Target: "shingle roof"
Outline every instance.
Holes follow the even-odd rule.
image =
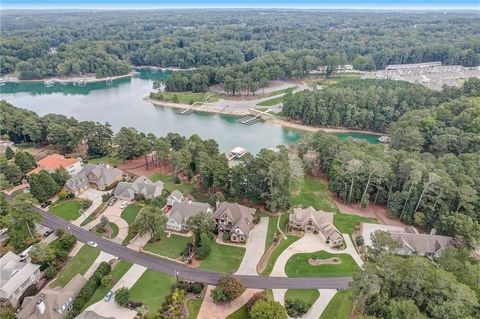
[[[122,182],[117,185],[114,192],[115,196],[125,198],[134,199],[135,195],[141,194],[145,196],[145,197],[149,199],[153,198],[158,189],[163,190],[164,184],[162,181],[153,182],[145,176],[141,176],[136,178],[132,183]]]
[[[175,202],[172,207],[169,218],[174,220],[176,223],[181,224],[186,221],[191,217],[196,215],[202,212],[211,212],[212,208],[208,203],[194,202]]]
[[[229,215],[234,222],[234,224],[231,229],[239,228],[243,233],[248,235],[250,231],[253,227],[253,216],[255,213],[255,209],[244,206],[237,203],[222,202],[218,208],[214,211],[213,217],[217,219],[221,217],[225,214]]]
[[[16,289],[26,281],[33,274],[40,268],[40,266],[29,262],[20,262],[21,258],[12,252],[8,251],[5,255],[0,258],[0,298],[8,298],[13,295]]]
[[[83,167],[83,168],[76,176],[72,177],[67,181],[65,185],[69,190],[74,192],[78,190],[84,186],[89,183],[93,183],[100,187],[105,186],[109,186],[115,182],[123,173],[120,169],[101,164],[102,165],[88,164]]]
[[[389,232],[390,236],[396,241],[402,245],[406,246],[415,252],[423,254],[430,253],[432,254],[436,252],[441,249],[444,249],[448,247],[453,246],[453,238],[447,236],[435,235],[408,233],[401,233]]]
[[[294,213],[289,216],[289,222],[300,223],[304,228],[306,224],[310,219],[316,225],[325,237],[333,241],[343,240],[343,238],[338,230],[333,223],[333,219],[334,213],[325,212],[316,210],[311,206],[307,208],[295,208]]]

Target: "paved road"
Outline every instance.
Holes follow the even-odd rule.
[[[166,274],[173,275],[177,272],[179,276],[188,280],[197,281],[201,281],[210,284],[216,285],[218,278],[222,274],[189,267],[172,261],[145,254],[131,249],[100,237],[93,233],[74,225],[39,208],[34,209],[41,214],[43,218],[41,222],[44,225],[54,229],[59,228],[65,229],[77,237],[80,242],[94,241],[98,243],[98,248],[107,253],[116,256],[121,259],[132,262],[137,264]],[[281,288],[314,289],[343,289],[348,287],[351,277],[324,278],[291,278],[237,275],[242,281],[247,288],[258,288],[262,289],[266,288],[277,289]]]

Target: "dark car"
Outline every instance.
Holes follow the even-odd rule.
[[[52,229],[48,229],[50,230],[45,231],[44,236],[45,237],[47,237],[55,231]]]
[[[116,197],[112,197],[109,201],[108,204],[109,206],[113,206],[117,200],[117,199]]]
[[[52,204],[52,201],[48,200],[50,201],[47,201],[41,204],[41,208],[43,209],[46,208]]]

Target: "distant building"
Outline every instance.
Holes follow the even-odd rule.
[[[18,149],[15,146],[14,142],[13,142],[6,140],[0,140],[0,154],[4,154],[7,148],[9,147],[13,150],[11,151],[17,152]]]
[[[171,192],[167,198],[167,205],[168,207],[172,207],[174,203],[178,202],[182,202],[184,198],[183,194],[179,191],[177,190],[175,190]]]
[[[70,193],[77,195],[81,193],[90,187],[93,187],[99,190],[104,190],[112,188],[117,183],[121,181],[122,179],[123,172],[119,169],[104,164],[98,165],[90,164],[86,164],[83,168],[77,175],[71,178],[66,182],[65,187]]]
[[[65,158],[64,156],[57,154],[53,154],[45,157],[37,162],[37,167],[28,173],[27,175],[36,174],[40,173],[41,170],[45,170],[50,173],[53,173],[56,169],[63,168],[67,170],[70,176],[74,176],[78,174],[82,169],[83,162],[80,158],[76,159],[72,158]]]
[[[420,63],[410,64],[401,64],[387,65],[384,70],[394,70],[411,69],[426,68],[442,66],[442,62],[435,62]]]
[[[23,302],[21,309],[17,314],[17,319],[60,319],[65,317],[72,308],[75,298],[87,281],[81,274],[77,274],[63,289],[55,289],[45,288],[35,296],[26,297]]]
[[[18,299],[26,289],[27,287],[36,282],[40,275],[40,266],[29,262],[22,262],[20,257],[12,252],[8,251],[5,255],[0,258],[0,298],[8,299],[14,306],[18,301]]]
[[[304,209],[302,208],[295,208],[294,213],[289,215],[289,221],[288,225],[290,229],[308,232],[321,233],[325,238],[327,242],[337,246],[343,244],[343,238],[341,234],[333,224],[333,218],[334,214],[316,210],[312,207]]]
[[[145,176],[141,176],[136,178],[133,183],[125,182],[120,182],[116,187],[114,192],[114,196],[119,199],[127,201],[131,201],[135,200],[137,196],[143,195],[147,199],[149,200],[159,196],[162,194],[164,187],[164,183],[160,181],[153,182]]]
[[[174,202],[170,211],[166,225],[167,230],[170,230],[180,232],[185,232],[189,230],[187,223],[188,219],[203,212],[211,214],[213,213],[213,208],[207,203],[196,202],[190,201],[186,201],[182,202]]]
[[[253,220],[256,210],[236,203],[222,202],[214,212],[213,217],[215,220],[219,231],[228,232],[230,240],[231,242],[245,243],[248,239],[249,234],[253,226]]]

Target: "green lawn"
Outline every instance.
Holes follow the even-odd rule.
[[[113,269],[110,274],[113,276],[113,281],[109,287],[105,287],[101,285],[97,288],[94,294],[86,304],[83,309],[84,310],[91,305],[103,299],[105,296],[115,285],[132,266],[133,264],[129,262],[121,260]]]
[[[212,250],[209,256],[200,264],[199,268],[201,269],[219,272],[224,273],[233,273],[237,271],[240,265],[242,260],[245,253],[245,249],[241,247],[237,247],[222,245],[212,241]]]
[[[319,297],[320,295],[318,289],[288,289],[285,295],[285,300],[290,299],[299,299],[303,301],[308,305],[308,310],[312,306]]]
[[[79,212],[80,208],[80,204],[76,201],[68,200],[69,201],[64,201],[58,204],[54,204],[53,206],[49,208],[49,212],[63,219],[68,221],[75,220],[80,217],[80,213]]]
[[[277,230],[277,221],[279,217],[277,216],[273,217],[269,217],[268,224],[267,235],[266,239],[265,248],[266,249],[273,243],[274,237]]]
[[[108,163],[112,165],[113,166],[118,166],[122,164],[122,159],[119,158],[113,155],[108,155],[102,157],[92,158],[88,159],[88,163],[95,164]]]
[[[256,104],[258,106],[263,106],[267,107],[275,105],[282,103],[283,103],[284,96],[281,96],[277,97],[267,100],[261,102]]]
[[[163,92],[159,93],[151,93],[150,98],[160,101],[164,101],[177,103],[188,104],[192,104],[196,102],[214,102],[218,101],[218,96],[214,94],[208,92],[204,93],[182,92]],[[174,96],[177,96],[177,101],[174,101]]]
[[[61,270],[57,278],[50,286],[53,288],[59,286],[64,287],[73,277],[79,273],[83,275],[88,270],[100,253],[100,250],[84,245],[75,256],[72,260],[66,267]]]
[[[304,181],[301,185],[296,184],[293,188],[291,200],[293,206],[301,206],[305,208],[312,206],[314,208],[318,210],[322,210],[328,212],[339,212],[338,208],[336,207],[335,203],[330,200],[328,186],[327,182],[321,179],[315,177],[309,176],[305,176]]]
[[[151,313],[156,313],[160,309],[162,304],[165,300],[165,297],[170,293],[170,289],[175,280],[173,276],[169,276],[153,270],[147,269],[132,287],[130,290],[130,295],[129,299],[137,302],[141,302],[149,308]]]
[[[188,313],[189,314],[187,318],[188,319],[196,319],[198,314],[203,300],[192,300],[194,299],[187,301]]]
[[[273,96],[286,93],[291,92],[298,88],[298,86],[294,86],[292,87],[291,87],[279,90],[273,91],[267,94],[267,96]]]
[[[288,261],[285,267],[285,272],[288,277],[333,277],[350,276],[358,270],[357,265],[351,256],[347,254],[333,254],[323,251],[319,251],[314,253],[301,253],[293,255]],[[341,263],[336,265],[330,264],[315,266],[309,264],[308,260],[312,255],[320,259],[324,259],[336,257],[341,259]]]
[[[334,215],[334,224],[337,228],[342,234],[352,234],[356,225],[357,224],[362,222],[367,223],[378,223],[377,219],[373,218],[354,215],[342,213],[338,213]]]
[[[185,183],[175,184],[173,181],[173,174],[154,174],[149,178],[154,182],[160,180],[164,182],[164,186],[167,191],[171,192],[174,190],[178,190],[183,193],[184,196],[190,195],[194,197],[198,201],[204,202],[208,202],[209,198],[200,190],[194,185],[189,183]]]
[[[141,208],[141,207],[135,204],[130,204],[123,210],[121,214],[121,218],[123,219],[130,225],[133,223],[137,215]]]
[[[147,251],[148,251],[164,256],[175,259],[180,256],[181,252],[184,250],[188,243],[192,241],[191,237],[180,236],[173,234],[169,237],[164,236],[160,241],[153,243],[148,243],[142,248]]]
[[[117,236],[119,232],[119,228],[115,223],[109,222],[109,225],[112,230],[112,234],[110,238],[112,239],[116,237]]]
[[[249,319],[251,318],[248,312],[246,305],[244,305],[236,311],[225,318],[228,319]]]
[[[353,294],[351,290],[343,290],[337,292],[324,311],[319,319],[348,319],[352,308],[353,300]]]
[[[287,239],[282,240],[280,243],[271,254],[269,258],[266,266],[264,271],[260,274],[265,275],[270,275],[276,262],[276,261],[282,252],[289,246],[299,239],[300,239],[300,237],[292,236],[287,236]]]

